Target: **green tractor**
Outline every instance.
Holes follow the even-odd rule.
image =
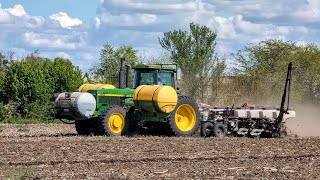
[[[59,119],[64,119],[75,120],[75,126],[79,135],[91,135],[89,134],[116,136],[123,135],[129,135],[144,130],[166,134],[172,136],[190,136],[198,131],[200,123],[200,115],[198,106],[194,100],[187,96],[179,96],[180,92],[175,83],[176,79],[177,66],[172,64],[148,65],[141,64],[133,66],[134,76],[133,88],[128,88],[129,80],[129,72],[130,66],[126,66],[126,76],[124,72],[124,60],[122,58],[119,75],[119,88],[115,88],[113,85],[105,84],[85,84],[79,87],[79,92],[67,92],[56,94],[55,103],[55,117]],[[126,78],[125,85],[124,84],[125,76]]]

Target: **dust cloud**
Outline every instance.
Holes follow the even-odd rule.
[[[286,123],[290,133],[297,135],[300,137],[311,137],[320,136],[320,109],[310,105],[307,105],[303,106],[298,106],[292,109],[296,111],[296,118],[292,118],[287,120]]]

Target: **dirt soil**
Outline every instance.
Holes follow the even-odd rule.
[[[133,137],[89,137],[77,136],[72,125],[0,125],[0,179],[19,178],[24,177],[28,179],[320,179],[320,138],[291,136],[283,139],[235,138],[211,138],[191,137],[187,138],[143,136]]]

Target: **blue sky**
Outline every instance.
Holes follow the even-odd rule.
[[[0,53],[15,52],[17,57],[22,57],[36,50],[43,56],[53,58],[58,56],[71,59],[75,65],[79,66],[83,71],[87,71],[93,64],[98,62],[100,50],[103,44],[109,43],[114,46],[130,45],[139,51],[141,60],[160,57],[164,55],[157,38],[162,36],[164,32],[178,29],[187,30],[190,22],[195,22],[209,27],[218,33],[216,50],[219,56],[227,58],[228,65],[233,63],[230,55],[250,43],[255,43],[270,38],[290,40],[300,45],[309,43],[320,44],[320,38],[318,34],[320,25],[320,0],[272,0],[268,1],[254,0],[162,0],[155,1],[149,0],[57,0],[53,1],[37,0],[0,0]]]
[[[77,17],[85,22],[89,22],[90,20],[96,16],[96,11],[98,7],[100,4],[100,0],[48,0],[50,1],[44,0],[0,0],[1,4],[2,4],[2,8],[8,8],[13,7],[18,4],[22,4],[26,12],[27,12],[32,15],[37,16],[41,16],[48,17],[52,14],[59,12],[67,12],[69,16],[73,17]]]

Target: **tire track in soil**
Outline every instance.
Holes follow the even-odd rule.
[[[70,164],[87,163],[85,164],[102,163],[108,164],[117,163],[147,163],[152,162],[185,161],[206,161],[229,160],[260,160],[264,159],[283,160],[281,159],[287,160],[294,159],[299,160],[297,159],[319,158],[320,154],[306,154],[302,155],[285,155],[263,156],[231,156],[227,157],[223,156],[211,157],[201,157],[191,158],[185,157],[163,158],[165,157],[157,158],[152,158],[130,159],[111,159],[89,160],[73,160],[61,161],[63,160],[57,161],[42,161],[16,162],[12,161],[6,162],[0,162],[0,166],[28,166],[51,165],[66,164],[64,163]]]
[[[35,135],[21,134],[14,136],[5,136],[1,135],[3,136],[0,135],[0,138],[34,138],[49,137],[69,137],[80,136],[75,133],[58,133],[56,134],[43,134]]]

